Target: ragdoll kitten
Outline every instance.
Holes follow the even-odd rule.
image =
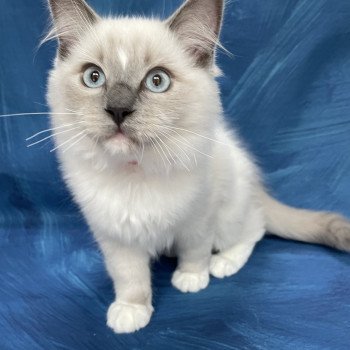
[[[274,200],[265,192],[257,168],[235,134],[225,125],[218,87],[214,77],[220,72],[215,63],[215,55],[223,14],[224,0],[188,0],[175,14],[165,21],[141,18],[101,18],[82,0],[49,0],[54,26],[48,38],[57,38],[59,42],[58,54],[49,78],[48,99],[53,115],[51,124],[59,130],[55,137],[57,151],[64,178],[86,218],[104,255],[107,268],[115,286],[117,298],[108,310],[107,323],[116,333],[133,332],[147,325],[153,312],[150,270],[150,260],[159,254],[172,253],[178,257],[178,266],[172,277],[172,284],[182,292],[196,292],[208,286],[210,275],[220,278],[233,275],[246,263],[256,244],[267,230],[279,236],[310,242],[327,244],[340,249],[350,250],[350,223],[338,215],[293,209]]]

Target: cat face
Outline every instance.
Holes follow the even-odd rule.
[[[220,28],[222,9],[222,1],[189,1],[176,13],[166,21],[131,18],[117,19],[101,19],[81,0],[77,1],[63,0],[52,0],[50,3],[55,25],[53,36],[58,38],[60,46],[55,66],[50,76],[48,99],[53,109],[60,112],[73,111],[75,115],[54,117],[57,124],[79,122],[79,126],[86,136],[97,143],[111,154],[131,153],[141,148],[148,148],[156,151],[173,149],[178,141],[194,144],[203,142],[203,138],[194,139],[195,134],[209,136],[221,112],[217,86],[214,79],[215,71],[214,56],[215,46]],[[208,10],[215,10],[208,15]]]

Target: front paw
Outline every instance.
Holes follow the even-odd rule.
[[[208,271],[204,271],[199,273],[189,272],[183,272],[179,270],[176,270],[173,275],[172,280],[172,285],[176,288],[185,293],[188,292],[193,292],[191,293],[197,292],[207,287],[209,283],[209,275]]]
[[[153,311],[153,306],[149,305],[126,303],[116,301],[110,305],[107,315],[107,325],[111,328],[117,333],[131,333],[137,331],[142,328],[146,326],[149,322]]]
[[[239,265],[233,261],[225,257],[218,255],[213,255],[211,259],[210,266],[210,274],[215,277],[220,279],[222,278],[231,276],[238,272],[239,268]]]

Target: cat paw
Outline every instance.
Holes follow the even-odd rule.
[[[108,310],[107,317],[107,325],[117,333],[131,333],[137,331],[142,328],[146,326],[149,322],[154,308],[150,305],[146,305],[126,303],[118,302],[118,301],[111,304]]]
[[[219,255],[213,255],[211,258],[209,271],[210,270],[211,275],[217,278],[222,278],[231,276],[236,273],[238,272],[239,268],[238,264],[237,264],[233,261],[229,259]]]
[[[198,273],[188,272],[184,272],[177,270],[173,273],[172,281],[172,285],[176,288],[185,293],[189,292],[194,293],[199,291],[207,287],[209,283],[209,273],[206,271]]]

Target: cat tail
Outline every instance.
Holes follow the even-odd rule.
[[[262,192],[262,201],[265,215],[266,225],[266,229],[268,232],[286,239],[291,239],[300,241],[327,245],[342,250],[350,252],[350,221],[340,215],[334,213],[313,211],[293,208],[283,204],[271,197],[266,192]]]

